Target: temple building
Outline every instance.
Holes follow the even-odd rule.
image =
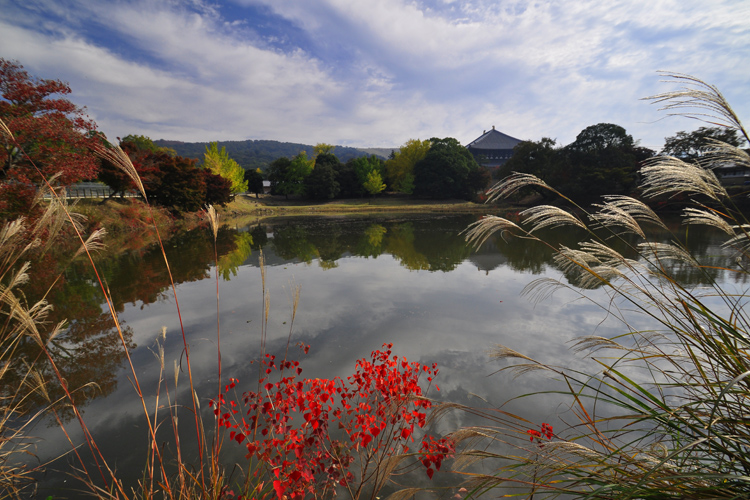
[[[513,149],[521,140],[514,138],[496,130],[494,124],[491,130],[485,132],[478,138],[466,146],[478,163],[483,166],[494,169],[504,164],[513,155]]]

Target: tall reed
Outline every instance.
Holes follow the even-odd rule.
[[[455,431],[451,438],[464,446],[455,466],[468,480],[469,495],[495,494],[498,487],[529,497],[566,495],[578,498],[750,498],[750,319],[746,310],[747,290],[729,291],[714,279],[716,268],[701,264],[676,235],[670,244],[650,240],[648,226],[668,227],[644,201],[624,196],[608,196],[590,210],[577,205],[536,177],[515,173],[491,189],[491,200],[507,196],[526,186],[547,190],[575,207],[572,211],[555,206],[536,206],[521,212],[522,223],[491,215],[468,227],[467,240],[478,245],[499,232],[553,248],[555,263],[573,282],[543,278],[531,282],[523,293],[540,300],[562,287],[588,298],[588,289],[606,290],[610,300],[599,305],[622,325],[622,334],[611,339],[591,334],[575,339],[573,350],[590,358],[596,368],[589,370],[550,365],[500,344],[490,351],[494,359],[516,361],[503,369],[519,375],[533,371],[545,371],[562,382],[576,421],[566,429],[536,428],[531,420],[505,412],[445,404],[436,415],[458,409],[483,416],[485,424]],[[735,254],[720,271],[740,276],[750,273],[750,225],[716,175],[715,169],[729,165],[750,169],[748,152],[714,140],[710,151],[696,163],[657,155],[641,169],[643,196],[648,199],[687,195],[693,204],[681,212],[684,226],[708,225],[726,234],[725,248]],[[647,98],[663,105],[663,109],[734,129],[747,139],[749,134],[717,88],[689,75],[666,74],[670,81],[684,85],[681,89]],[[575,248],[553,246],[538,235],[540,229],[574,227],[584,229],[589,237]],[[701,272],[708,286],[690,287],[683,284],[669,271],[674,262]],[[461,467],[478,461],[493,472],[480,474]],[[640,324],[644,317],[652,327],[641,331],[629,325]],[[628,247],[636,258],[628,258],[614,248]]]

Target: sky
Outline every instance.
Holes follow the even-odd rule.
[[[621,125],[643,146],[660,150],[666,137],[705,125],[683,117],[671,117],[645,98],[681,87],[665,81],[659,70],[693,75],[719,88],[741,118],[750,119],[750,6],[749,0],[275,0],[0,0],[0,57],[18,61],[32,76],[69,81],[72,101],[82,107],[110,139],[136,133],[158,139],[193,141],[264,139],[311,144],[322,142],[355,147],[396,147],[411,139],[452,136],[466,145],[492,127],[521,140],[556,139],[559,145],[569,144],[585,127],[603,122]]]

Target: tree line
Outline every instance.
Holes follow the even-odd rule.
[[[572,143],[565,146],[558,146],[555,140],[545,137],[538,141],[523,141],[515,147],[512,157],[496,171],[496,178],[503,178],[514,172],[532,174],[538,177],[567,197],[582,202],[598,201],[604,194],[633,194],[637,184],[637,173],[643,162],[656,155],[655,151],[641,146],[619,124],[601,123],[584,128]],[[735,130],[721,127],[701,127],[693,132],[678,132],[675,136],[666,138],[664,147],[659,154],[677,157],[685,161],[700,162],[702,157],[713,148],[713,141],[720,141],[739,147],[744,141]],[[546,190],[539,190],[538,194],[544,198],[550,192]]]
[[[243,168],[229,153],[226,146],[210,143],[203,145],[202,164],[144,136],[130,135],[118,141],[119,145],[130,158],[143,183],[146,194],[152,203],[165,206],[176,212],[197,210],[207,204],[225,204],[234,194],[246,191],[262,193],[264,176],[270,181],[272,194],[322,200],[374,196],[386,190],[420,197],[472,199],[490,183],[488,171],[478,165],[473,156],[455,138],[410,139],[385,160],[376,156],[337,156],[332,145],[322,144],[300,150],[293,156],[285,155],[275,158],[264,173],[260,168]],[[109,162],[98,157],[95,151],[113,147],[84,112],[65,97],[72,91],[64,81],[33,78],[17,62],[0,59],[0,118],[5,126],[0,133],[0,218],[5,219],[31,214],[37,189],[47,180],[62,187],[84,180],[100,180],[119,193],[135,189],[131,179]],[[602,123],[585,128],[570,145],[560,146],[551,138],[518,143],[511,159],[495,173],[501,177],[511,172],[533,173],[560,190],[564,195],[583,201],[595,201],[603,194],[631,193],[636,185],[636,173],[641,163],[657,153],[641,146],[620,125]],[[692,132],[680,132],[666,139],[662,154],[674,155],[689,161],[699,161],[716,139],[739,147],[743,141],[733,130],[715,127],[702,127]]]
[[[353,158],[343,164],[333,153],[333,146],[325,144],[315,145],[313,158],[308,158],[305,150],[292,158],[282,157],[275,160],[269,166],[267,173],[271,186],[271,194],[304,197],[311,199],[353,198],[376,195],[386,190],[430,198],[445,199],[452,198],[471,199],[490,182],[489,173],[479,165],[470,153],[454,138],[433,138],[425,141],[409,140],[386,161],[374,156]]]

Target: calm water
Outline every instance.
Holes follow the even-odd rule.
[[[578,334],[611,336],[625,331],[597,306],[578,299],[574,292],[563,291],[536,305],[520,293],[531,280],[544,276],[562,277],[550,263],[549,250],[518,240],[493,239],[477,252],[467,246],[460,234],[477,216],[403,216],[274,219],[251,227],[221,229],[218,240],[221,343],[224,379],[236,377],[250,389],[257,378],[253,362],[259,354],[262,306],[261,274],[258,263],[262,251],[267,266],[266,286],[272,296],[266,350],[283,354],[290,334],[292,291],[298,286],[302,292],[291,335],[292,346],[300,342],[312,346],[307,356],[292,348],[308,377],[349,376],[356,360],[391,342],[397,355],[440,367],[438,398],[480,406],[499,406],[521,393],[558,388],[555,381],[538,374],[515,379],[508,372],[496,373],[503,365],[488,358],[487,349],[501,343],[543,361],[580,366],[592,362],[571,355],[567,343]],[[140,383],[152,407],[160,374],[154,351],[163,327],[167,380],[173,385],[174,362],[185,362],[176,305],[178,301],[191,350],[195,383],[205,411],[216,390],[216,350],[217,308],[213,242],[208,230],[197,230],[173,237],[166,246],[177,287],[177,301],[169,286],[159,249],[140,249],[100,263],[132,349],[132,357]],[[104,453],[130,486],[140,476],[147,453],[147,432],[118,340],[102,306],[101,295],[89,271],[83,266],[70,269],[65,288],[55,300],[59,317],[77,318],[55,346],[70,384],[75,386],[94,379],[99,387],[78,392],[86,422]],[[547,396],[511,401],[503,408],[524,414],[537,423],[550,422],[562,427],[559,417],[570,417],[563,400]],[[44,461],[70,449],[56,424],[38,425],[31,433],[40,437],[37,453]],[[725,258],[713,236],[691,230],[690,242],[697,254],[719,265]],[[62,488],[73,482],[52,471],[43,478],[42,487]],[[468,422],[460,414],[442,421],[437,431],[446,431]],[[188,403],[187,376],[180,375],[177,403]],[[75,420],[65,424],[75,442],[83,442]],[[242,460],[243,448],[234,446],[226,461]],[[188,440],[191,416],[185,411],[180,422]],[[700,285],[697,277],[678,269],[684,281]],[[564,243],[572,246],[579,236],[566,230]],[[71,459],[63,458],[52,467],[64,470]],[[604,291],[594,290],[591,296],[605,301]],[[737,286],[726,277],[716,274],[730,286]]]

